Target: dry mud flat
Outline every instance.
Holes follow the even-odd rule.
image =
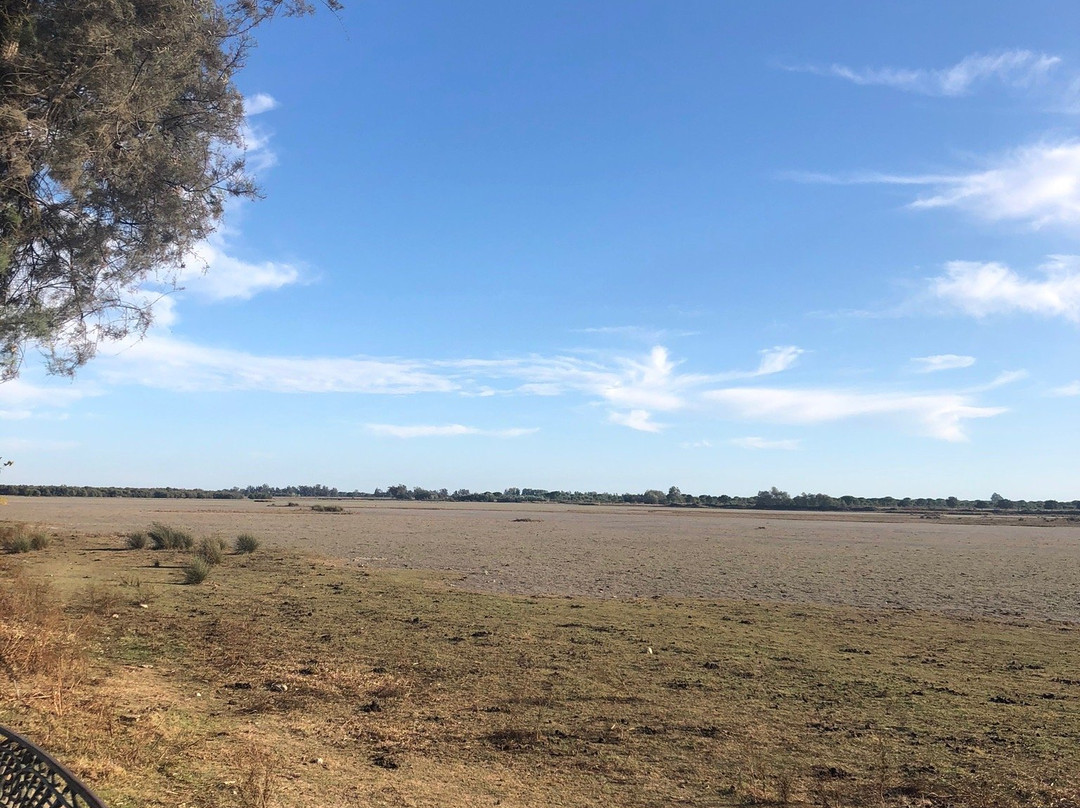
[[[362,566],[445,571],[456,587],[477,591],[628,598],[659,596],[718,598],[927,610],[951,614],[1080,621],[1080,523],[1034,517],[1007,520],[921,519],[916,516],[743,512],[627,506],[490,505],[377,502],[343,502],[344,513],[313,512],[307,499],[290,508],[285,501],[41,498],[11,497],[0,510],[0,519],[33,522],[56,528],[109,535],[144,528],[153,520],[184,527],[200,534],[227,537],[250,531],[270,546],[297,548]]]

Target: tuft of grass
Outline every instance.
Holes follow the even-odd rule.
[[[155,521],[146,532],[153,545],[153,549],[190,550],[194,545],[194,538],[189,532],[180,528],[175,528]]]
[[[22,533],[9,537],[3,538],[2,546],[5,551],[11,553],[27,553],[32,549],[29,537]]]
[[[344,508],[339,505],[329,505],[315,504],[310,507],[313,512],[336,513],[344,513]]]
[[[9,553],[26,553],[31,551],[44,549],[49,545],[50,539],[49,535],[43,531],[29,528],[23,524],[13,524],[0,527],[0,548]]]
[[[127,535],[127,547],[130,549],[146,549],[150,543],[150,539],[145,531],[136,531]]]
[[[220,542],[214,539],[203,538],[195,550],[195,556],[210,566],[214,566],[223,563],[224,559],[224,552]]]
[[[237,536],[234,545],[235,552],[239,554],[248,554],[253,553],[259,549],[260,543],[258,539],[252,534],[245,533]]]
[[[210,564],[200,557],[196,556],[183,568],[184,578],[185,583],[191,585],[197,585],[203,583],[208,576],[211,568]]]
[[[22,681],[29,685],[32,680],[39,683],[33,687],[49,694],[52,710],[57,716],[64,713],[65,695],[80,682],[85,668],[83,645],[88,624],[84,621],[72,623],[65,614],[62,604],[55,591],[46,583],[29,580],[19,573],[0,586],[0,665],[13,680],[17,693]]]

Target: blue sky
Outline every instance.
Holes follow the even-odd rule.
[[[1073,499],[1080,495],[1080,358],[1080,51],[1073,3],[1011,3],[407,2],[364,0],[340,14],[274,22],[238,80],[250,110],[250,159],[266,197],[232,208],[182,285],[156,304],[157,323],[142,341],[107,346],[73,381],[48,377],[32,356],[19,379],[0,385],[0,456],[14,459],[5,482],[201,486],[310,482],[367,490],[395,483],[480,490],[519,486],[621,491],[678,485],[686,492],[749,494],[768,487],[839,494]]]

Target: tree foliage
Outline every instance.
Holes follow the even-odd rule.
[[[138,288],[150,276],[169,285],[194,245],[217,227],[228,196],[250,197],[257,193],[243,160],[243,100],[233,80],[253,42],[252,29],[273,16],[311,12],[307,0],[5,0],[0,6],[0,379],[17,375],[27,346],[37,345],[47,354],[50,371],[70,374],[92,356],[99,341],[144,332],[150,322],[150,301]],[[324,0],[327,7],[338,8],[337,0]]]

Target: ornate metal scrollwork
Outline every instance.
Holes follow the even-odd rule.
[[[70,772],[51,756],[29,741],[6,727],[0,725],[0,808],[107,808],[102,802]]]

